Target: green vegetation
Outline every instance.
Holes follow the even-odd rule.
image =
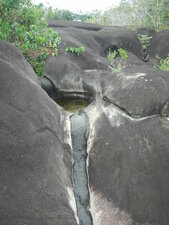
[[[67,47],[66,50],[66,52],[69,52],[78,56],[82,53],[86,52],[85,51],[85,48],[83,47],[77,47],[79,48],[73,47]]]
[[[150,44],[152,37],[151,36],[149,37],[148,35],[144,35],[138,34],[137,37],[138,35],[138,39],[139,39],[142,46],[142,49],[145,50],[147,49]]]
[[[99,24],[117,26],[127,26],[131,28],[140,27],[150,27],[154,28],[158,30],[167,29],[169,26],[169,1],[167,0],[148,0],[150,1],[144,0],[121,0],[119,5],[117,6],[113,6],[107,10],[103,12],[97,10],[92,12],[90,18],[88,22]]]
[[[112,64],[114,61],[118,53],[117,51],[113,51],[109,50],[107,57],[109,62]]]
[[[114,51],[109,50],[107,57],[110,63],[113,63],[116,57],[119,55],[120,58],[124,60],[126,60],[128,57],[128,53],[125,49],[121,48],[119,48],[117,52],[116,50]]]
[[[157,55],[158,56],[156,56],[158,60],[159,58],[159,63],[158,68],[164,71],[168,71],[169,73],[169,53],[168,56],[164,59],[163,59]]]
[[[120,64],[119,62],[116,66],[112,67],[112,73],[116,73],[120,71],[124,68],[126,67],[122,66],[121,62]]]
[[[8,0],[6,1],[4,0],[0,2],[0,39],[10,42],[17,46],[21,50],[25,57],[29,62],[37,74],[38,76],[42,77],[43,75],[45,64],[45,60],[51,55],[56,56],[58,51],[57,47],[60,43],[62,39],[58,36],[57,32],[47,28],[47,22],[45,19],[45,13],[44,9],[41,5],[39,6],[33,6],[29,1],[19,0],[14,1],[12,0]]]
[[[119,51],[120,58],[124,60],[126,60],[128,57],[128,52],[125,50],[121,48],[117,51]]]
[[[90,19],[91,17],[90,13],[79,13],[79,14],[71,12],[72,11],[66,10],[52,9],[52,7],[49,7],[47,10],[47,18],[50,20],[63,20],[76,21],[80,21],[84,22]]]
[[[113,51],[109,50],[107,57],[108,61],[109,61],[112,68],[112,73],[115,73],[120,71],[124,68],[126,67],[126,62],[124,60],[126,60],[128,57],[128,52],[122,48],[118,49],[118,51]],[[115,59],[118,55],[122,61],[123,59],[123,61],[119,62],[115,61]]]
[[[77,14],[67,10],[52,9],[51,7],[45,8],[42,3],[37,6],[31,4],[31,0],[0,0],[0,39],[11,42],[21,50],[26,58],[34,69],[38,76],[42,77],[43,75],[45,64],[45,60],[50,56],[56,56],[58,51],[58,46],[61,42],[61,38],[59,37],[57,32],[47,27],[47,20],[50,19],[75,20],[85,21],[107,25],[126,26],[133,28],[146,26],[154,28],[158,30],[168,28],[169,26],[169,1],[165,0],[161,1],[157,0],[122,0],[118,6],[112,6],[109,10],[102,12],[97,10],[90,13],[81,13]],[[117,56],[119,56],[123,60],[127,59],[128,53],[123,49],[119,49],[118,52],[109,52],[108,57],[112,67]],[[143,51],[147,49],[150,43],[152,37],[148,37],[147,35],[137,35],[142,45]],[[78,56],[86,51],[84,47],[70,47],[72,46],[66,48],[66,52],[69,52]],[[165,59],[160,59],[160,68],[168,71],[168,57]],[[125,66],[118,65],[114,68],[119,70]]]

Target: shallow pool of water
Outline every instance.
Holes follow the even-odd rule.
[[[83,109],[89,105],[89,102],[85,100],[69,99],[58,99],[57,98],[56,103],[63,107],[65,111],[74,112],[79,112],[83,110]]]

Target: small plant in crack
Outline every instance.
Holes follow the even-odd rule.
[[[107,54],[108,61],[112,64],[113,63],[115,59],[118,54],[118,52],[117,51],[113,51],[113,53],[109,48],[108,56]]]
[[[117,51],[119,51],[120,58],[124,60],[126,60],[128,57],[128,52],[125,50],[121,48]]]
[[[142,48],[142,58],[144,62],[147,62],[149,57],[149,54],[147,54],[147,50],[151,42],[152,36],[145,35],[137,34],[137,36],[141,44]]]
[[[112,73],[115,73],[120,71],[126,67],[127,65],[125,60],[128,58],[128,53],[125,49],[121,48],[120,49],[113,51],[109,50],[107,57],[107,58],[110,63],[110,65],[112,69]],[[118,57],[120,58],[120,63],[119,60],[114,60]]]
[[[70,47],[72,46],[66,48],[66,52],[69,52],[78,56],[82,53],[86,52],[85,51],[85,48],[81,46],[82,47]]]
[[[149,47],[152,37],[152,36],[137,34],[139,35],[137,35],[142,47],[143,51],[147,50],[148,46]]]

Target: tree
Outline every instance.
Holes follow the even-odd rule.
[[[10,9],[17,9],[22,6],[27,5],[31,4],[30,3],[30,0],[2,0],[0,1],[1,5],[2,5],[9,10]]]
[[[107,10],[103,13],[98,11],[92,13],[92,17],[89,21],[91,22],[108,25],[117,25],[121,26],[138,27],[152,27],[156,29],[163,29],[169,27],[169,0],[148,0],[150,1],[144,0],[121,0],[119,6],[114,6]]]

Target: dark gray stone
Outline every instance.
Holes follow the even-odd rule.
[[[169,98],[169,76],[168,72],[161,71],[150,66],[145,64],[140,65],[133,65],[129,66],[122,71],[118,73],[108,77],[102,81],[102,95],[104,99],[109,101],[113,103],[121,108],[129,114],[135,117],[139,117],[155,115],[160,113]]]
[[[143,35],[147,35],[148,37],[152,37],[157,33],[154,29],[150,28],[138,28],[137,30],[137,34]]]
[[[64,28],[60,25],[59,27],[60,21],[55,22],[50,24],[50,25],[54,30],[57,26],[57,30],[62,39],[62,42],[59,47],[59,55],[55,58],[49,58],[46,63],[46,68],[45,75],[51,79],[59,88],[64,89],[82,90],[82,84],[87,78],[85,70],[96,71],[110,71],[110,63],[107,59],[108,50],[111,49],[112,50],[122,48],[127,50],[129,54],[129,58],[127,60],[127,66],[134,63],[136,64],[140,62],[142,56],[141,47],[140,43],[135,32],[125,28],[115,27],[104,27],[98,31],[91,31],[77,27],[77,24],[82,25],[81,23],[77,23],[76,25],[72,27],[69,22],[64,22]],[[66,48],[70,46],[75,47],[79,47],[83,46],[86,51],[78,56],[72,53],[66,52]]]
[[[33,71],[20,52],[13,46],[5,42],[0,41],[0,103],[1,107],[0,114],[0,225],[67,225],[77,225],[73,212],[69,203],[68,188],[72,188],[71,175],[72,167],[70,150],[64,142],[64,136],[63,127],[65,126],[63,120],[65,116],[64,112],[58,107],[54,101],[50,99],[40,86],[36,75]]]
[[[137,224],[149,224],[168,225],[169,217],[169,182],[168,178],[169,164],[169,121],[161,118],[157,116],[143,120],[135,120],[122,113],[110,104],[103,107],[104,111],[100,113],[96,122],[91,124],[94,131],[91,141],[89,157],[89,180],[92,202],[94,202],[95,212],[92,216],[96,218],[96,211],[100,216],[96,220],[98,225],[103,224],[109,225],[110,224],[122,224],[126,225]]]
[[[89,120],[89,137],[87,143],[88,156],[87,160],[89,181],[90,208],[93,224],[102,225],[168,225],[169,217],[169,153],[168,149],[169,141],[169,121],[167,117],[169,113],[169,73],[161,71],[150,64],[141,61],[142,53],[140,43],[135,33],[125,28],[113,27],[105,27],[73,22],[53,22],[49,24],[53,29],[57,28],[62,40],[57,57],[49,58],[46,63],[45,79],[40,83],[32,69],[16,48],[7,43],[0,42],[0,99],[1,103],[0,124],[0,225],[73,225],[77,224],[73,210],[70,205],[70,190],[72,190],[72,154],[67,143],[65,130],[68,125],[65,121],[65,113],[50,97],[54,98],[63,96],[69,98],[74,97],[83,98],[93,101],[85,110]],[[153,40],[150,47],[150,61],[155,59],[155,54],[159,52],[160,57],[166,56],[168,50],[167,45],[168,30],[153,35]],[[118,57],[114,60],[115,64],[121,63],[124,68],[119,72],[113,73],[107,58],[107,51],[122,48],[127,49],[129,56],[125,62]],[[77,47],[84,46],[86,51],[79,56],[65,52],[67,46]],[[41,86],[45,89],[49,96],[42,90]],[[80,135],[82,130],[78,130]]]
[[[154,35],[150,46],[148,50],[150,57],[150,61],[154,62],[155,61],[159,61],[157,60],[156,59],[156,55],[157,55],[164,59],[165,58],[168,56],[169,52],[169,41],[168,43],[169,37],[169,30],[163,30],[165,31],[158,32]]]
[[[73,27],[82,29],[87,30],[92,30],[96,31],[100,30],[103,26],[89,23],[83,22],[72,21],[60,20],[53,20],[52,22],[52,20],[48,22],[48,26],[51,27],[58,27],[56,28],[62,27],[66,28],[67,27]]]

